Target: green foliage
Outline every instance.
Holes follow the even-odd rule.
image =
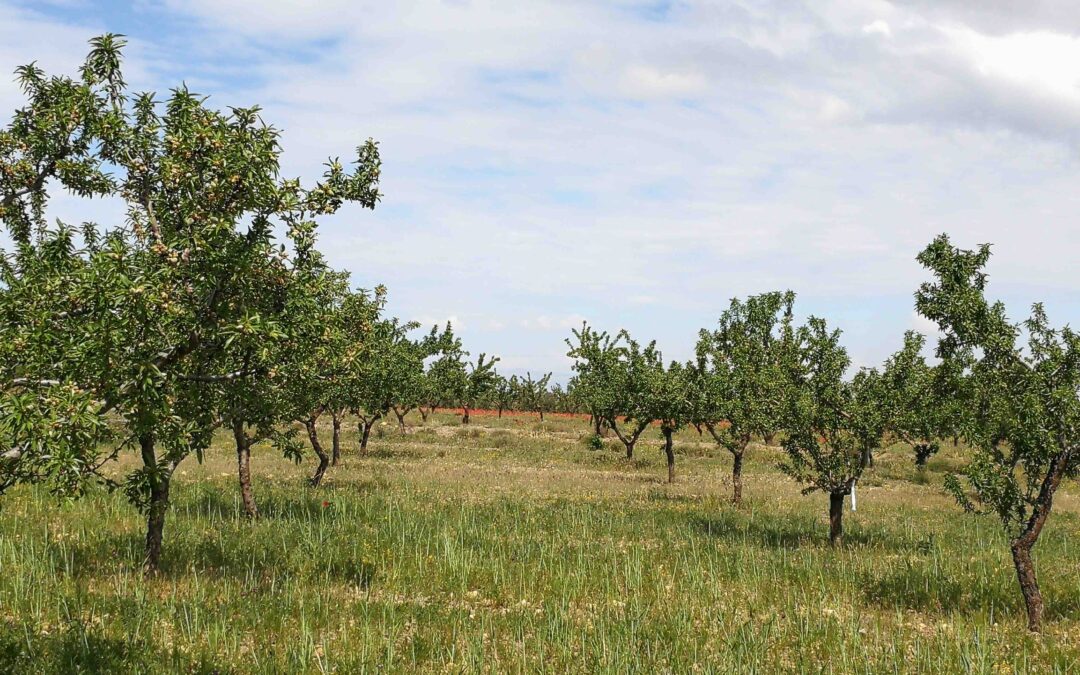
[[[700,332],[696,348],[696,362],[693,372],[693,421],[706,426],[719,444],[734,453],[743,453],[753,436],[768,436],[781,426],[786,398],[784,360],[793,348],[792,317],[794,294],[776,292],[749,297],[744,303],[735,298],[721,316],[717,330]]]

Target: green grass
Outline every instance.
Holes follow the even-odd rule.
[[[142,521],[120,495],[102,493],[64,505],[33,489],[16,490],[0,506],[0,672],[475,672],[845,672],[1068,671],[1080,667],[1080,559],[1070,544],[1080,528],[1080,503],[1070,489],[1062,497],[1036,551],[1050,619],[1044,636],[1027,635],[1007,547],[995,521],[963,515],[940,491],[941,469],[959,461],[956,450],[944,450],[921,479],[901,445],[884,451],[859,493],[859,512],[846,514],[847,545],[837,552],[827,546],[826,499],[806,495],[774,469],[779,450],[756,447],[749,454],[744,508],[728,505],[730,459],[691,431],[680,433],[676,484],[666,486],[658,436],[644,438],[634,462],[623,460],[621,445],[590,450],[584,421],[477,417],[471,430],[440,414],[429,427],[401,436],[393,426],[380,427],[366,459],[349,453],[317,492],[303,485],[308,466],[296,467],[263,448],[255,457],[256,493],[263,516],[253,524],[242,519],[229,445],[223,436],[202,466],[189,459],[176,476],[161,578],[145,581],[140,574]]]

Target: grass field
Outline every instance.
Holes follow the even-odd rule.
[[[730,456],[690,430],[677,437],[677,483],[668,486],[657,432],[638,445],[639,459],[627,463],[618,444],[596,451],[582,441],[589,427],[580,420],[478,417],[466,428],[446,414],[403,436],[391,425],[379,427],[368,458],[354,456],[355,429],[344,439],[350,451],[317,492],[304,485],[311,461],[298,467],[261,448],[254,461],[255,487],[263,517],[252,524],[243,519],[235,481],[234,455],[224,435],[201,466],[192,458],[178,469],[160,579],[144,580],[140,568],[144,522],[119,494],[99,494],[64,505],[33,489],[17,489],[0,503],[0,672],[714,672],[1048,672],[1080,669],[1080,505],[1074,486],[1065,487],[1036,552],[1050,619],[1043,636],[1029,636],[1010,558],[996,520],[965,515],[939,490],[943,473],[962,459],[953,448],[932,459],[926,476],[917,476],[909,450],[900,445],[880,452],[876,468],[860,483],[858,511],[844,515],[848,541],[841,551],[827,547],[827,497],[807,495],[774,467],[780,450],[754,446],[749,453],[744,507],[730,507]]]

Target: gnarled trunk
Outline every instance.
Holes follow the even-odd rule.
[[[764,444],[768,446],[772,446],[775,439],[776,433],[775,431],[771,431],[764,434],[763,437]]]
[[[675,459],[673,451],[673,441],[672,437],[673,431],[670,427],[664,426],[663,431],[665,439],[664,449],[666,454],[668,473],[668,483],[673,483],[675,476]]]
[[[373,426],[381,417],[376,416],[367,421],[361,420],[358,424],[358,430],[360,438],[360,455],[366,455],[371,431]]]
[[[343,413],[335,410],[332,414],[332,426],[333,430],[332,441],[332,465],[336,467],[339,463],[341,455],[341,430]]]
[[[313,415],[308,418],[304,423],[311,445],[319,460],[319,464],[310,481],[311,487],[318,487],[323,477],[330,462],[330,458],[323,448],[319,439],[316,425],[317,417]]]
[[[843,505],[845,494],[842,492],[830,492],[830,509],[829,513],[830,521],[830,546],[835,547],[842,545],[843,531],[843,525],[842,521],[843,511]]]
[[[1051,462],[1030,516],[1019,536],[1013,539],[1010,546],[1028,617],[1028,627],[1030,631],[1040,632],[1045,608],[1038,584],[1031,554],[1052,509],[1053,499],[1071,459],[1071,451],[1065,450],[1058,453]]]
[[[171,476],[171,471],[160,469],[157,462],[155,447],[155,438],[151,433],[139,437],[141,455],[144,467],[150,469],[150,496],[147,514],[147,528],[145,541],[144,572],[147,576],[156,575],[160,569],[160,561],[163,542],[163,531],[169,503],[169,495]]]
[[[251,452],[251,441],[245,432],[243,421],[233,421],[233,432],[237,455],[239,484],[242,501],[246,516],[250,519],[255,519],[258,515],[257,507],[253,495],[250,470]]]

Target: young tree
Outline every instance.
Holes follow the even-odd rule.
[[[178,464],[191,453],[201,454],[217,421],[203,379],[223,377],[240,343],[220,336],[244,334],[244,342],[272,339],[273,325],[254,312],[243,289],[253,270],[270,266],[273,257],[303,257],[314,245],[317,217],[332,213],[348,200],[373,209],[378,197],[379,158],[374,142],[360,147],[353,171],[332,160],[322,181],[309,189],[279,177],[278,131],[261,123],[257,108],[233,108],[227,114],[207,108],[204,99],[180,87],[162,106],[149,93],[128,98],[120,67],[122,41],[114,35],[95,39],[79,79],[46,76],[35,66],[20,68],[19,79],[29,101],[0,136],[0,218],[17,247],[8,268],[8,288],[15,315],[44,323],[77,348],[40,371],[17,374],[16,378],[60,381],[98,402],[93,415],[117,414],[124,423],[124,441],[106,456],[111,458],[133,439],[143,465],[124,479],[124,492],[147,515],[146,571],[158,570],[172,476]],[[127,201],[128,221],[105,230],[91,224],[83,227],[83,249],[54,250],[44,222],[51,182],[82,196],[114,196]],[[33,260],[45,255],[61,255],[69,273],[31,288]],[[279,227],[287,232],[291,247],[275,247],[274,234]],[[46,364],[43,359],[29,356],[27,363]],[[26,350],[49,349],[27,342]],[[12,470],[24,475],[17,459]],[[12,392],[11,381],[0,388]]]
[[[504,410],[513,410],[518,403],[521,386],[517,376],[514,375],[509,378],[500,376],[497,381],[493,395],[494,402],[497,409],[498,417],[502,417]]]
[[[843,502],[865,467],[863,450],[865,443],[853,432],[850,419],[855,388],[845,383],[843,376],[850,363],[846,350],[839,343],[840,331],[828,329],[824,320],[812,316],[806,325],[798,329],[795,336],[795,347],[785,361],[786,381],[785,442],[786,460],[780,464],[780,469],[799,482],[807,485],[803,494],[819,490],[829,494],[830,544],[837,547],[842,541]]]
[[[517,398],[524,410],[539,412],[540,420],[543,421],[545,409],[547,403],[548,385],[552,376],[550,372],[536,380],[531,377],[531,373],[527,371],[525,379],[518,380],[518,394]]]
[[[668,472],[668,483],[673,483],[675,478],[675,459],[673,441],[673,435],[688,419],[691,409],[688,395],[691,385],[690,380],[690,367],[673,361],[666,369],[662,365],[658,368],[651,368],[648,372],[648,393],[646,397],[649,412],[640,416],[660,421]],[[662,363],[662,357],[657,353],[657,360]]]
[[[569,349],[567,355],[574,360],[573,370],[575,374],[570,383],[574,397],[589,411],[596,436],[601,436],[605,422],[616,417],[618,391],[612,383],[616,380],[621,350],[621,336],[611,337],[605,332],[599,332],[583,323],[582,329],[573,329],[573,338],[564,340]],[[629,447],[627,456],[632,457],[632,447]]]
[[[1044,606],[1031,553],[1052,511],[1054,497],[1063,480],[1075,477],[1080,469],[1080,335],[1068,327],[1051,328],[1042,304],[1034,304],[1030,317],[1020,325],[1008,320],[1003,303],[988,301],[985,296],[987,277],[984,268],[990,256],[989,244],[970,251],[954,247],[946,235],[940,235],[917,258],[936,279],[921,285],[916,295],[916,307],[921,315],[937,323],[942,333],[936,353],[951,376],[943,379],[946,394],[957,395],[963,406],[957,427],[975,454],[965,470],[947,478],[946,487],[967,511],[996,513],[1009,537],[1013,562],[1026,607],[1029,630],[1041,630]],[[1020,339],[1026,333],[1026,349]]]
[[[794,336],[792,321],[794,294],[790,292],[753,296],[743,302],[735,298],[721,316],[717,330],[700,332],[696,350],[697,360],[692,372],[693,409],[692,420],[704,426],[719,445],[732,453],[733,504],[741,503],[743,486],[742,469],[745,452],[754,435],[765,439],[779,426],[785,403],[784,359],[791,349]]]
[[[605,333],[597,333],[585,324],[581,331],[573,331],[578,344],[567,341],[570,351],[567,355],[575,359],[575,388],[590,407],[595,420],[603,420],[625,446],[627,459],[632,459],[638,439],[656,418],[653,398],[655,379],[665,370],[661,355],[653,341],[642,348],[624,329],[612,339]]]

